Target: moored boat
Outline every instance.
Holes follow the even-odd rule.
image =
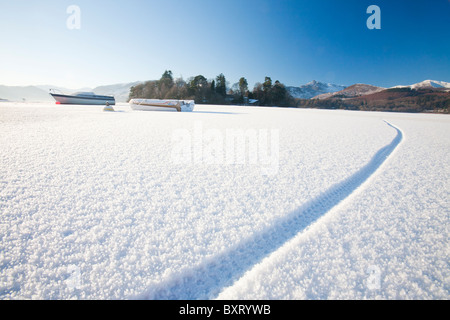
[[[50,95],[55,99],[57,104],[68,104],[91,105],[104,105],[107,103],[110,105],[115,105],[115,98],[112,96],[97,95],[92,92],[78,92],[71,95],[50,92]]]
[[[131,109],[135,110],[148,111],[165,111],[186,112],[190,112],[194,110],[195,104],[193,100],[175,100],[145,99],[131,99],[129,102]]]

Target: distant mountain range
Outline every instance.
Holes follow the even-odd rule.
[[[428,80],[426,80],[412,85],[406,86],[396,86],[393,88],[402,88],[421,89],[434,89],[432,88],[439,89],[450,89],[450,83],[442,81]]]
[[[19,101],[34,101],[38,102],[43,101],[50,101],[54,99],[48,94],[49,93],[35,86],[8,86],[0,85],[0,100]]]
[[[348,87],[344,89],[339,91],[321,94],[314,97],[312,98],[317,99],[324,99],[332,97],[336,97],[347,98],[360,96],[375,93],[386,89],[387,88],[380,87],[364,84],[355,84],[353,85]]]
[[[423,112],[435,112],[448,113],[450,109],[450,83],[442,81],[426,80],[418,83],[406,86],[396,86],[389,88],[385,88],[364,84],[356,84],[339,91],[319,95],[311,99],[298,99],[295,107],[333,109],[343,109],[373,111]]]
[[[334,97],[335,98],[350,98],[362,96],[379,92],[389,88],[386,88],[375,86],[368,84],[355,84],[348,86],[319,82],[314,80],[306,84],[296,87],[290,86],[286,88],[292,97],[299,99],[325,99]],[[430,80],[426,80],[421,82],[406,86],[402,85],[395,86],[391,88],[409,88],[414,90],[423,89],[440,89],[445,90],[450,89],[450,83],[442,81]]]
[[[292,97],[300,99],[310,99],[318,95],[323,94],[336,92],[342,90],[346,88],[346,86],[319,82],[314,80],[306,84],[298,87],[288,86],[286,88]]]
[[[135,85],[142,83],[141,81],[137,81],[135,82],[118,84],[99,86],[89,91],[93,91],[97,94],[104,95],[113,95],[115,98],[117,102],[128,102],[129,95],[131,86],[137,86]]]

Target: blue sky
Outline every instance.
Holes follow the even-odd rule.
[[[175,77],[187,78],[201,74],[210,80],[222,72],[231,86],[243,75],[252,87],[255,82],[263,82],[266,75],[287,85],[297,86],[315,80],[346,85],[365,83],[388,87],[399,84],[410,84],[430,79],[450,82],[450,0],[421,1],[341,0],[330,1],[274,0],[163,0],[68,1],[0,0],[0,85],[24,85],[47,84],[76,88],[137,81],[158,79],[165,70],[172,70]],[[381,30],[370,30],[366,27],[367,7],[374,4],[381,8]],[[80,29],[69,30],[66,23],[70,16],[66,11],[71,4],[80,7]]]

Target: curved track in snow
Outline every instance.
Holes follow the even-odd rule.
[[[236,246],[219,255],[210,257],[200,265],[186,270],[182,270],[171,276],[166,280],[160,283],[141,296],[144,299],[166,299],[181,300],[214,299],[226,287],[230,286],[246,272],[299,233],[312,224],[349,196],[374,174],[379,167],[383,164],[403,139],[403,134],[398,128],[385,121],[387,125],[391,127],[397,131],[397,135],[389,144],[378,150],[367,164],[349,177],[325,191],[320,195],[289,214],[283,220],[271,226],[266,230],[243,241]]]

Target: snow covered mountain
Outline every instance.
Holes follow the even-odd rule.
[[[353,85],[348,87],[342,90],[336,92],[326,93],[313,97],[316,99],[324,99],[332,97],[349,98],[361,96],[378,92],[384,90],[385,90],[385,88],[364,84],[355,84]]]
[[[112,95],[116,98],[116,102],[127,102],[129,97],[130,89],[131,87],[136,85],[142,83],[141,81],[136,81],[138,82],[126,83],[109,85],[101,86],[94,88],[95,89],[91,90],[97,94],[104,95]]]
[[[406,86],[401,85],[393,87],[394,88],[409,88],[417,90],[418,89],[436,89],[434,88],[443,89],[450,89],[450,83],[448,82],[432,80],[426,80],[421,82]]]
[[[309,99],[321,94],[337,92],[346,88],[346,86],[333,84],[329,83],[324,83],[313,80],[313,81],[299,87],[288,86],[286,87],[291,96],[295,98],[304,99]]]
[[[5,99],[11,101],[21,101],[36,102],[48,102],[54,99],[47,93],[49,92],[35,86],[10,86],[0,85],[0,98]]]

